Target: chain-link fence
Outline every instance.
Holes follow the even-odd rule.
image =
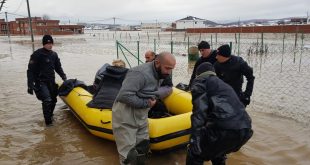
[[[243,57],[254,70],[255,80],[251,104],[248,108],[288,117],[303,122],[310,123],[310,89],[310,43],[309,34],[295,34],[279,33],[269,34],[247,33],[225,34],[221,33],[203,34],[188,34],[184,32],[121,32],[92,33],[89,35],[95,35],[102,40],[116,40],[124,47],[118,50],[119,58],[126,59],[133,66],[139,65],[137,58],[144,62],[144,53],[148,50],[152,50],[158,53],[162,51],[172,52],[176,56],[177,64],[173,74],[173,81],[175,85],[180,82],[188,84],[192,72],[193,64],[188,62],[188,48],[196,45],[202,40],[208,41],[211,45],[211,49],[215,49],[223,44],[231,44],[233,54]],[[132,52],[136,57],[131,56]]]

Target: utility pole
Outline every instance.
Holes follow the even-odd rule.
[[[309,13],[307,11],[307,19],[306,24],[309,24]]]
[[[2,8],[4,3],[5,3],[6,0],[2,0],[2,2],[0,2],[1,3],[0,10],[0,12]]]
[[[32,47],[34,53],[34,40],[32,27],[32,23],[30,11],[29,2],[30,1],[26,0],[27,2],[28,16],[29,23],[31,35]]]
[[[113,22],[114,31],[116,31],[115,20],[117,18],[113,17],[113,20],[114,24]]]
[[[5,12],[6,24],[7,33],[9,41],[9,44],[11,44],[10,35],[10,30],[7,16],[7,12]]]

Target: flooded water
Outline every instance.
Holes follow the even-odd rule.
[[[55,116],[56,120],[53,127],[45,127],[40,102],[33,96],[27,94],[26,71],[29,58],[32,51],[31,45],[28,44],[29,37],[13,37],[11,46],[8,43],[7,37],[1,36],[0,39],[0,165],[23,164],[108,164],[118,164],[118,155],[116,149],[115,143],[94,136],[87,131],[68,109],[61,109],[65,105],[59,98],[55,111]],[[281,117],[267,113],[257,112],[251,105],[248,109],[253,121],[254,136],[240,151],[229,155],[227,164],[240,165],[248,164],[261,165],[279,164],[284,165],[308,165],[310,162],[310,132],[309,123],[299,122],[287,117]],[[58,54],[61,60],[65,72],[69,78],[76,78],[83,81],[88,84],[92,82],[96,71],[105,63],[111,63],[112,60],[117,58],[115,44],[113,40],[109,41],[95,40],[88,34],[77,36],[55,36],[55,44],[54,49]],[[149,164],[155,165],[162,164],[180,165],[185,164],[186,153],[185,149],[182,149],[161,154],[153,153],[149,160]],[[186,64],[178,65],[175,73],[187,73],[183,78],[188,81],[190,73],[187,72]],[[188,58],[181,56],[177,56],[177,61],[182,64]],[[37,41],[36,49],[41,47],[40,41]],[[39,35],[36,40],[40,40]],[[56,81],[60,81],[59,76]]]

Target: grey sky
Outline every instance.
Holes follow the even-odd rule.
[[[46,13],[52,19],[59,19],[63,21],[69,20],[72,22],[91,22],[95,20],[102,20],[101,23],[112,23],[112,17],[120,18],[115,20],[118,23],[128,23],[151,22],[171,22],[185,17],[189,15],[218,22],[228,21],[245,20],[249,19],[282,18],[296,16],[306,16],[308,11],[310,15],[310,0],[233,0],[89,0],[85,1],[77,0],[30,0],[31,16],[41,16]],[[1,12],[7,11],[8,12],[27,16],[27,11],[26,0],[8,0]],[[10,19],[12,19],[14,15],[10,15]],[[0,17],[4,16],[2,13]]]

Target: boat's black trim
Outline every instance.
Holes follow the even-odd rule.
[[[174,151],[181,149],[182,150],[186,148],[189,143],[190,142],[185,142],[187,143],[182,143],[178,145],[174,146],[173,147],[161,150],[152,150],[152,153],[159,154],[165,154],[169,152]]]
[[[160,142],[172,139],[183,136],[191,134],[190,133],[190,129],[185,129],[187,130],[184,130],[172,133],[158,137],[154,138],[150,138],[150,142],[153,143],[160,143]]]
[[[154,138],[150,138],[150,142],[153,144],[162,142],[168,140],[183,136],[191,134],[190,133],[190,129],[185,129],[187,130],[184,130],[172,133],[158,137]],[[113,135],[113,131],[110,129],[103,128],[94,126],[92,125],[87,124],[73,109],[64,99],[62,99],[69,107],[74,114],[82,123],[86,128],[97,131],[102,132],[104,133]]]
[[[109,129],[93,126],[88,124],[79,116],[67,102],[63,99],[62,99],[69,107],[71,111],[82,123],[87,129],[89,129],[101,132],[108,134],[114,135],[113,134],[113,133],[111,129]]]

